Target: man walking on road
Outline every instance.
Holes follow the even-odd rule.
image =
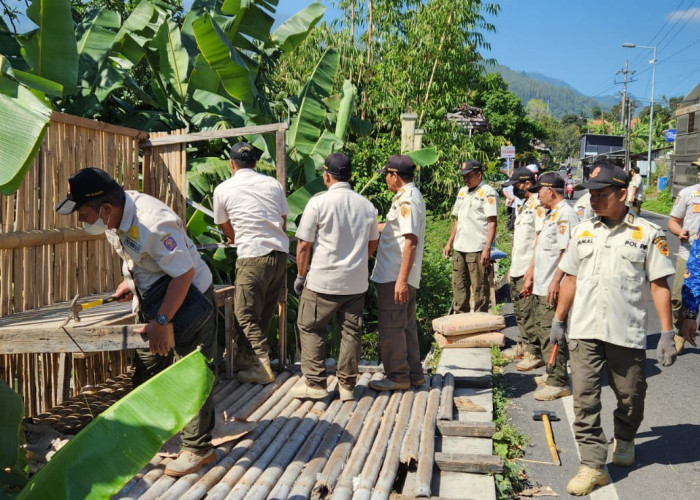
[[[627,206],[638,216],[640,215],[643,198],[643,182],[639,167],[635,166],[630,169],[630,180],[628,190]]]
[[[301,346],[301,366],[306,384],[297,385],[292,391],[294,397],[316,399],[326,398],[325,346],[328,324],[336,317],[341,329],[341,341],[337,371],[341,401],[352,400],[357,376],[361,344],[364,297],[368,287],[368,258],[377,248],[379,237],[375,208],[367,199],[353,191],[349,183],[352,173],[350,158],[342,153],[332,153],[324,162],[323,180],[328,190],[315,196],[307,203],[297,230],[297,262],[298,274],[293,288],[300,297],[298,312],[298,324]],[[313,262],[309,266],[313,248]]]
[[[550,340],[549,331],[559,296],[559,291],[563,273],[557,266],[569,244],[572,227],[579,222],[577,215],[564,198],[564,180],[558,173],[550,172],[542,175],[537,183],[528,189],[533,192],[537,192],[540,202],[547,211],[535,244],[534,253],[534,270],[532,276],[528,275],[523,286],[526,293],[532,293],[535,322],[536,339],[542,358],[537,358],[527,354],[515,368],[519,371],[529,371],[541,366],[549,359],[555,343]],[[567,348],[566,341],[558,342],[558,348],[551,373],[535,380],[539,387],[533,395],[536,400],[553,400],[570,395],[567,367]]]
[[[487,273],[491,264],[490,259],[491,247],[495,238],[497,219],[497,192],[483,181],[482,165],[477,160],[468,160],[462,164],[460,174],[463,178],[465,186],[460,189],[452,213],[457,219],[454,224],[452,232],[443,250],[443,255],[448,259],[454,243],[452,280],[454,312],[459,313],[471,312],[470,301],[474,303],[474,311],[487,312],[489,308]]]
[[[567,491],[574,495],[588,495],[595,487],[608,484],[611,478],[605,468],[608,446],[601,424],[601,401],[602,371],[606,371],[610,385],[617,399],[614,422],[613,464],[623,467],[635,464],[634,438],[643,419],[644,401],[647,387],[645,370],[646,324],[645,297],[641,290],[649,282],[652,299],[663,330],[657,348],[657,361],[664,366],[672,365],[676,357],[671,319],[670,292],[666,280],[673,272],[666,240],[661,228],[629,212],[626,205],[628,177],[620,167],[604,162],[594,164],[589,181],[583,185],[590,190],[592,207],[597,216],[574,227],[571,244],[558,267],[565,275],[550,334],[551,342],[565,342],[567,330],[566,318],[569,313],[569,339],[575,420],[573,425],[581,459],[581,465],[577,474],[567,485]]]
[[[266,333],[284,288],[289,241],[285,231],[288,208],[284,189],[275,178],[254,171],[258,157],[258,151],[247,142],[240,142],[231,147],[231,161],[233,176],[215,188],[213,197],[214,219],[228,239],[228,243],[237,245],[236,280],[234,307],[236,321],[252,346],[255,356],[249,369],[238,372],[238,379],[243,382],[267,384],[275,380],[271,368]]]
[[[416,313],[416,292],[419,286],[425,233],[426,212],[423,197],[414,182],[415,165],[409,156],[396,155],[389,158],[382,172],[389,190],[395,194],[384,224],[379,224],[381,233],[375,266],[371,278],[376,284],[378,304],[378,321],[381,355],[386,375],[384,379],[371,381],[368,386],[375,390],[404,390],[410,387],[423,385],[424,379],[420,358]]]
[[[675,200],[667,224],[668,230],[679,238],[680,242],[676,263],[676,270],[672,292],[673,325],[676,332],[680,332],[682,326],[684,313],[681,293],[686,266],[693,240],[697,236],[700,223],[700,157],[690,164],[697,168],[697,183],[681,190]],[[675,341],[677,352],[681,353],[684,346],[684,338],[677,334]]]

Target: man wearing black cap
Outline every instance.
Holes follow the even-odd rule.
[[[617,397],[617,408],[614,412],[614,442],[612,460],[616,466],[630,466],[635,463],[634,438],[643,418],[644,402],[647,387],[645,371],[646,327],[646,296],[642,291],[649,282],[651,296],[663,330],[657,349],[657,361],[666,367],[675,361],[670,299],[671,295],[666,279],[673,271],[666,240],[661,228],[629,212],[625,206],[628,178],[620,167],[605,162],[593,163],[589,180],[582,185],[590,190],[592,207],[597,217],[582,222],[574,228],[571,243],[558,267],[565,274],[550,334],[551,342],[565,342],[567,327],[565,319],[570,311],[568,331],[575,417],[574,428],[581,458],[579,473],[567,484],[567,491],[574,495],[587,495],[597,486],[608,484],[611,478],[605,468],[608,444],[601,425],[601,403],[602,371],[606,371],[610,386]]]
[[[507,358],[523,358],[527,351],[535,359],[541,358],[540,345],[536,340],[535,321],[532,295],[522,293],[526,274],[532,274],[534,266],[533,260],[536,237],[536,229],[543,220],[544,210],[537,211],[541,206],[536,193],[527,190],[535,183],[535,173],[524,167],[515,170],[510,179],[503,186],[513,186],[514,195],[526,201],[517,208],[513,236],[511,266],[509,272],[511,292],[519,300],[514,300],[514,310],[519,329],[519,335],[518,342],[515,347],[503,351],[503,356]]]
[[[542,175],[536,184],[528,189],[533,192],[537,192],[540,202],[546,210],[542,224],[537,236],[534,251],[534,268],[531,280],[529,274],[523,286],[526,291],[533,293],[533,305],[535,320],[536,341],[540,346],[541,358],[533,358],[527,353],[516,367],[517,371],[529,371],[543,365],[545,360],[549,359],[554,348],[554,343],[550,341],[549,331],[557,302],[563,272],[556,268],[569,243],[572,226],[578,223],[578,218],[564,197],[565,184],[563,179],[558,173],[550,172]],[[553,366],[549,375],[535,380],[539,387],[534,394],[536,400],[553,400],[570,395],[567,367],[567,347],[565,342],[560,342]]]
[[[305,381],[291,390],[293,395],[300,398],[321,399],[326,397],[325,342],[328,334],[327,327],[335,316],[341,328],[341,340],[337,371],[341,401],[352,400],[358,372],[362,331],[362,315],[365,293],[368,288],[368,258],[377,248],[379,237],[376,208],[367,199],[353,191],[349,183],[352,173],[351,159],[343,153],[333,153],[326,158],[323,168],[323,179],[328,191],[315,195],[306,205],[297,230],[297,262],[298,274],[294,287],[300,298],[297,322],[300,334],[301,350],[301,366]],[[313,262],[309,265],[313,249]]]
[[[396,155],[389,158],[386,165],[380,172],[384,174],[388,189],[395,194],[384,224],[380,225],[381,236],[375,265],[371,278],[376,284],[378,304],[378,322],[382,359],[385,375],[384,379],[371,381],[368,386],[375,390],[402,390],[424,384],[424,379],[420,358],[416,313],[416,291],[419,287],[424,243],[426,211],[423,197],[413,181],[415,165],[409,156]]]
[[[214,219],[231,243],[237,245],[236,280],[234,306],[236,322],[252,346],[254,357],[243,356],[242,360],[251,360],[248,369],[238,372],[238,379],[243,382],[267,384],[275,380],[271,368],[266,333],[281,296],[286,275],[286,264],[289,242],[286,232],[286,216],[289,212],[284,189],[277,179],[254,171],[260,151],[245,142],[240,142],[231,147],[231,161],[233,176],[215,188],[213,197]]]
[[[474,303],[474,311],[487,312],[489,307],[488,298],[488,269],[490,265],[490,250],[496,235],[497,213],[497,193],[492,187],[483,182],[482,164],[475,160],[464,161],[460,172],[465,184],[458,193],[452,214],[457,217],[451,234],[443,250],[443,255],[448,259],[454,243],[452,282],[454,311],[458,313],[471,312],[470,300]]]
[[[134,385],[139,385],[177,360],[201,346],[203,354],[211,360],[216,356],[216,318],[211,273],[188,236],[183,221],[167,205],[148,195],[134,191],[126,191],[105,171],[95,168],[86,168],[75,173],[69,179],[69,195],[56,208],[57,213],[66,215],[78,211],[78,219],[91,234],[104,234],[122,260],[124,280],[117,288],[114,296],[124,296],[123,300],[132,300],[136,293],[142,315],[148,323],[144,329],[149,339],[150,350],[138,350],[135,362]],[[182,450],[178,458],[167,465],[165,473],[172,476],[180,476],[192,473],[217,457],[211,445],[211,432],[214,427],[214,407],[211,394],[198,413],[182,430]],[[173,320],[175,351],[171,351],[169,329]],[[164,290],[163,299],[150,301],[155,289]],[[178,313],[187,317],[185,322],[175,322]],[[150,308],[146,307],[147,300],[155,304]]]
[[[691,247],[700,226],[700,157],[691,163],[691,167],[697,168],[697,183],[681,190],[675,199],[667,224],[668,230],[679,238],[680,242],[676,263],[676,277],[673,281],[672,296],[672,305],[674,329],[679,333],[686,313],[682,304],[682,296],[681,292],[683,283],[682,277],[685,273]],[[678,334],[675,338],[677,353],[682,352],[684,345],[684,338]]]

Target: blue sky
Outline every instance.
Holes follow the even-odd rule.
[[[488,20],[496,25],[497,32],[487,34],[486,38],[492,49],[481,53],[513,69],[539,73],[565,81],[587,96],[612,95],[622,91],[622,85],[615,85],[614,81],[622,81],[622,75],[615,75],[625,66],[625,59],[629,60],[629,69],[636,71],[628,90],[644,104],[648,104],[651,91],[651,69],[652,49],[630,49],[621,47],[624,42],[658,47],[655,86],[655,100],[660,102],[661,96],[686,96],[700,81],[700,0],[500,0],[501,12]],[[278,17],[285,18],[309,4],[311,0],[281,0],[278,10]],[[325,17],[333,17],[339,13],[331,7]],[[321,1],[328,6],[331,2]]]

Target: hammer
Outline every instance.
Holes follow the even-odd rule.
[[[555,415],[557,413],[543,410],[535,410],[533,414],[533,420],[539,421],[543,422],[546,437],[553,463],[555,465],[561,466],[561,462],[556,445],[555,445],[552,431],[551,422],[561,420]]]
[[[81,304],[77,303],[80,296],[79,294],[74,297],[70,304],[70,313],[64,322],[60,325],[59,329],[67,324],[72,319],[77,322],[79,322],[80,318],[79,314],[86,309],[121,300],[130,292],[126,292],[118,296],[115,296],[104,299],[99,299]]]

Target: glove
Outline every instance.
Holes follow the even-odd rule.
[[[295,293],[299,296],[301,296],[302,292],[303,291],[306,279],[306,276],[302,276],[298,275],[297,276],[294,283],[294,289]]]
[[[661,332],[659,341],[657,347],[657,361],[663,366],[670,366],[675,362],[677,355],[674,339],[674,331],[664,331],[666,332]]]
[[[567,327],[566,321],[561,321],[554,318],[552,322],[549,339],[552,344],[563,344],[565,340],[566,331]]]

